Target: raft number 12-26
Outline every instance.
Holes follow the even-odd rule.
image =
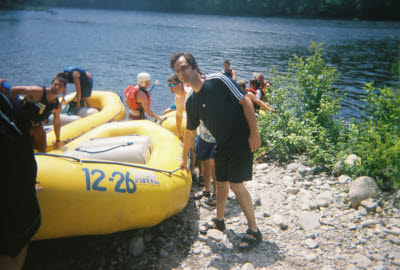
[[[124,175],[122,172],[114,171],[111,176],[108,180],[115,183],[114,192],[124,193],[126,192],[130,193],[134,193],[137,188],[135,181],[131,177],[129,171]],[[105,180],[105,174],[102,170],[96,169],[91,170],[90,172],[88,168],[84,168],[81,170],[85,172],[86,182],[86,190],[90,191],[91,189],[94,191],[100,191],[105,192],[108,188],[100,186],[101,181]],[[91,183],[91,176],[95,177],[92,186]],[[97,179],[96,177],[97,174]]]

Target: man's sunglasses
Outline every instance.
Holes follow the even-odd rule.
[[[171,88],[180,83],[170,83],[172,84],[168,84]]]

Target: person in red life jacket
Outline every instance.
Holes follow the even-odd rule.
[[[260,85],[258,95],[257,97],[262,100],[265,101],[266,101],[265,98],[266,91],[272,86],[271,82],[267,80],[265,80],[263,73],[258,73],[257,75],[256,73],[256,78],[258,81]]]
[[[230,62],[227,60],[225,60],[224,63],[224,69],[220,72],[227,76],[231,78],[235,81],[236,81],[236,71],[232,69],[230,69]]]
[[[80,108],[85,106],[90,107],[89,101],[89,97],[90,97],[92,93],[93,83],[92,75],[88,72],[78,67],[66,67],[64,71],[56,75],[62,77],[69,83],[74,83],[76,90],[76,95],[72,101],[68,105],[66,111],[68,113],[74,113],[80,109]],[[65,90],[62,97],[62,103],[64,103]]]
[[[53,123],[56,140],[54,144],[55,149],[60,147],[60,134],[61,124],[60,119],[61,105],[58,99],[59,94],[65,92],[66,82],[62,77],[55,77],[51,82],[51,86],[47,88],[43,86],[15,86],[9,88],[9,94],[14,100],[18,100],[19,95],[24,95],[25,99],[21,102],[25,104],[26,109],[30,114],[32,116],[30,133],[34,149],[36,149],[40,152],[45,152],[47,147],[46,136],[42,123],[44,121],[52,114],[54,115],[54,119]]]
[[[244,81],[239,81],[238,84],[245,92],[248,97],[249,97],[253,104],[255,111],[258,112],[260,108],[262,108],[268,111],[275,112],[273,113],[277,112],[275,110],[271,108],[269,104],[264,102],[257,97],[257,90],[254,89],[259,89],[259,82],[255,79],[250,79],[249,81],[249,85],[250,87],[246,89],[246,85]]]
[[[151,98],[150,94],[147,90],[150,84],[151,78],[150,74],[144,72],[137,74],[137,78],[138,84],[136,85],[129,85],[125,90],[126,103],[129,108],[129,118],[133,120],[147,119],[145,113],[154,118],[161,121],[163,118],[154,113],[150,108],[151,104]]]

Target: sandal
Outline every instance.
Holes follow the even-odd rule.
[[[225,228],[225,224],[224,220],[221,221],[216,218],[213,218],[211,221],[203,224],[202,227],[204,227],[204,229],[199,228],[201,229],[199,231],[202,235],[206,235],[208,230],[213,229],[217,229],[221,231],[223,231]]]
[[[214,193],[212,196],[208,198],[205,202],[205,204],[209,205],[207,206],[215,207],[217,202],[216,201],[216,197]]]
[[[262,240],[262,235],[259,229],[258,228],[257,232],[250,230],[252,229],[247,229],[246,234],[247,235],[243,237],[240,243],[238,248],[242,251],[251,249],[258,245]],[[243,243],[247,243],[247,245],[243,246],[239,246]]]
[[[204,197],[208,197],[206,198],[210,197],[211,193],[211,191],[201,190],[203,191],[200,191],[194,194],[194,198],[195,200],[199,200]]]

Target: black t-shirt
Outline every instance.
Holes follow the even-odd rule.
[[[227,148],[239,145],[248,145],[248,140],[250,132],[249,127],[242,108],[239,102],[244,98],[245,94],[235,81],[220,73],[206,75],[204,83],[201,89],[198,93],[194,92],[189,96],[186,102],[187,122],[186,129],[193,130],[197,128],[202,120],[207,128],[216,140],[216,143],[219,148]]]

